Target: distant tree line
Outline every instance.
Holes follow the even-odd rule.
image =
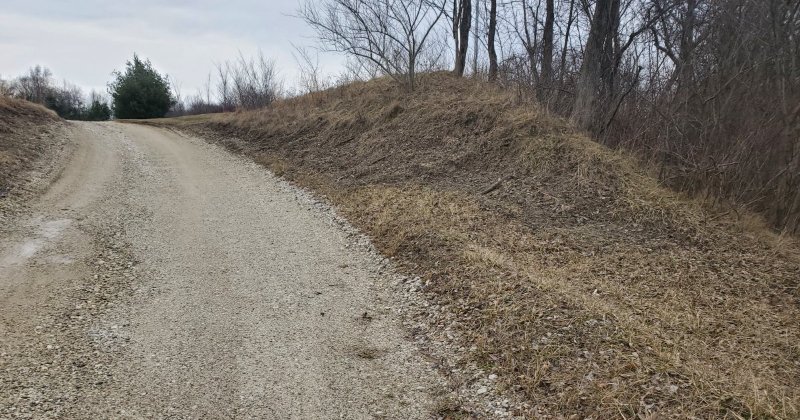
[[[15,97],[39,104],[53,110],[64,119],[100,121],[111,119],[111,110],[107,99],[100,94],[94,91],[87,97],[80,88],[65,81],[58,85],[54,80],[51,72],[48,68],[37,65],[29,69],[27,73],[10,81],[0,80],[0,95]]]
[[[415,75],[422,71],[449,69],[457,76],[469,75],[493,81],[518,93],[521,99],[534,99],[553,113],[564,116],[605,144],[637,151],[657,172],[665,183],[688,192],[731,203],[731,212],[741,205],[760,211],[777,229],[800,234],[800,0],[307,0],[298,13],[315,30],[322,50],[345,52],[363,75],[387,74],[410,89],[415,89]]]
[[[238,109],[255,109],[269,105],[283,95],[283,87],[274,61],[260,52],[254,57],[247,58],[241,53],[237,58],[217,63],[213,73],[209,73],[207,81],[198,94],[184,98],[181,93],[180,84],[173,78],[158,72],[149,60],[141,58],[136,54],[127,62],[123,71],[114,71],[112,81],[107,85],[110,98],[93,91],[87,98],[79,87],[65,81],[60,85],[56,84],[51,71],[47,67],[35,66],[23,75],[11,80],[0,79],[0,95],[16,97],[46,106],[65,119],[80,120],[107,120],[112,117],[120,119],[138,119],[232,111]]]

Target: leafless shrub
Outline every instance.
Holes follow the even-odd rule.
[[[182,93],[182,86],[180,82],[173,76],[168,74],[166,76],[171,90],[171,94],[174,100],[173,104],[165,116],[169,117],[174,117],[184,115],[186,114],[186,105],[183,98]]]
[[[238,109],[254,109],[268,106],[283,94],[282,83],[278,77],[277,68],[273,60],[266,58],[260,50],[255,58],[246,58],[241,52],[237,59],[216,63],[214,72],[208,74],[204,84],[200,88],[198,93],[184,99],[180,91],[180,84],[172,78],[170,83],[176,102],[168,115],[173,116],[189,115],[209,113],[228,112]]]
[[[298,82],[302,93],[307,93],[316,92],[328,88],[330,83],[322,74],[318,54],[305,47],[294,46],[293,56],[298,66],[299,72],[299,78]]]
[[[16,79],[14,83],[14,90],[17,97],[35,103],[44,104],[47,98],[48,93],[52,90],[52,72],[47,68],[38,65],[29,69],[28,73]]]
[[[237,60],[226,63],[226,68],[230,77],[231,88],[231,96],[237,107],[244,109],[254,109],[267,106],[280,97],[282,89],[276,66],[274,61],[265,57],[261,51],[257,57],[248,59],[241,54]]]
[[[219,103],[214,102],[209,100],[207,97],[205,98],[201,95],[195,95],[188,98],[185,111],[185,115],[191,115],[215,113],[223,112],[223,106]]]
[[[218,63],[215,65],[217,72],[217,97],[223,112],[231,111],[235,109],[236,105],[231,79],[230,63]]]

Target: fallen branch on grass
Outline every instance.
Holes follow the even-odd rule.
[[[385,155],[376,159],[369,163],[369,165],[373,165],[382,161],[386,159],[391,155],[388,154],[386,155]]]
[[[514,178],[513,174],[499,179],[493,184],[488,187],[481,192],[481,195],[485,195],[490,193],[494,191],[499,188],[502,184],[502,183],[506,181]]]

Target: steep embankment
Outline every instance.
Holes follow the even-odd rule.
[[[61,146],[63,141],[61,119],[53,112],[43,107],[26,101],[0,96],[0,220],[7,216],[12,206],[21,198],[36,190],[35,182],[49,169],[48,159],[54,150]]]
[[[629,158],[596,145],[559,120],[488,85],[437,75],[425,76],[418,91],[409,95],[383,80],[355,84],[278,103],[266,110],[171,120],[159,123],[200,133],[269,166],[275,172],[326,195],[354,223],[371,236],[378,247],[410,273],[421,276],[432,305],[426,322],[448,331],[456,347],[463,347],[462,360],[443,362],[443,370],[474,362],[497,373],[501,384],[530,400],[531,413],[600,418],[641,416],[656,413],[669,417],[760,417],[793,418],[800,416],[800,252],[793,240],[775,237],[755,219],[738,220],[663,189]]]

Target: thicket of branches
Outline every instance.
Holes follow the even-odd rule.
[[[52,72],[47,68],[38,65],[29,69],[27,73],[10,81],[0,79],[0,95],[15,97],[39,104],[53,110],[62,118],[77,120],[109,120],[111,113],[107,98],[94,91],[87,97],[80,88],[65,81],[59,86],[53,79]]]
[[[423,53],[445,11],[445,1],[417,0],[328,0],[323,2],[307,1],[300,10],[300,16],[314,29],[324,48],[329,50],[347,53],[377,68],[413,90],[415,86],[415,77]]]
[[[215,71],[208,74],[206,82],[199,93],[184,99],[181,94],[179,85],[176,81],[171,82],[176,103],[170,115],[186,115],[233,111],[237,109],[255,109],[267,106],[282,96],[283,88],[275,62],[259,52],[257,56],[248,58],[241,54],[235,59],[215,64]]]
[[[506,53],[501,62],[501,81],[525,94],[537,97],[553,111],[569,117],[606,144],[638,151],[656,166],[663,181],[682,190],[731,204],[732,211],[743,205],[761,212],[776,228],[793,233],[800,232],[800,52],[800,0],[543,0],[525,0],[504,4],[500,7],[501,35]]]
[[[414,74],[423,70],[417,57],[428,57],[426,70],[447,64],[458,75],[469,74],[490,79],[517,91],[523,98],[535,98],[553,112],[569,118],[604,144],[638,151],[658,172],[665,184],[730,204],[732,212],[743,206],[760,211],[776,228],[793,233],[800,233],[800,0],[505,0],[325,0],[306,3],[299,13],[316,31],[323,50],[346,52],[359,65],[390,76],[413,89]]]

